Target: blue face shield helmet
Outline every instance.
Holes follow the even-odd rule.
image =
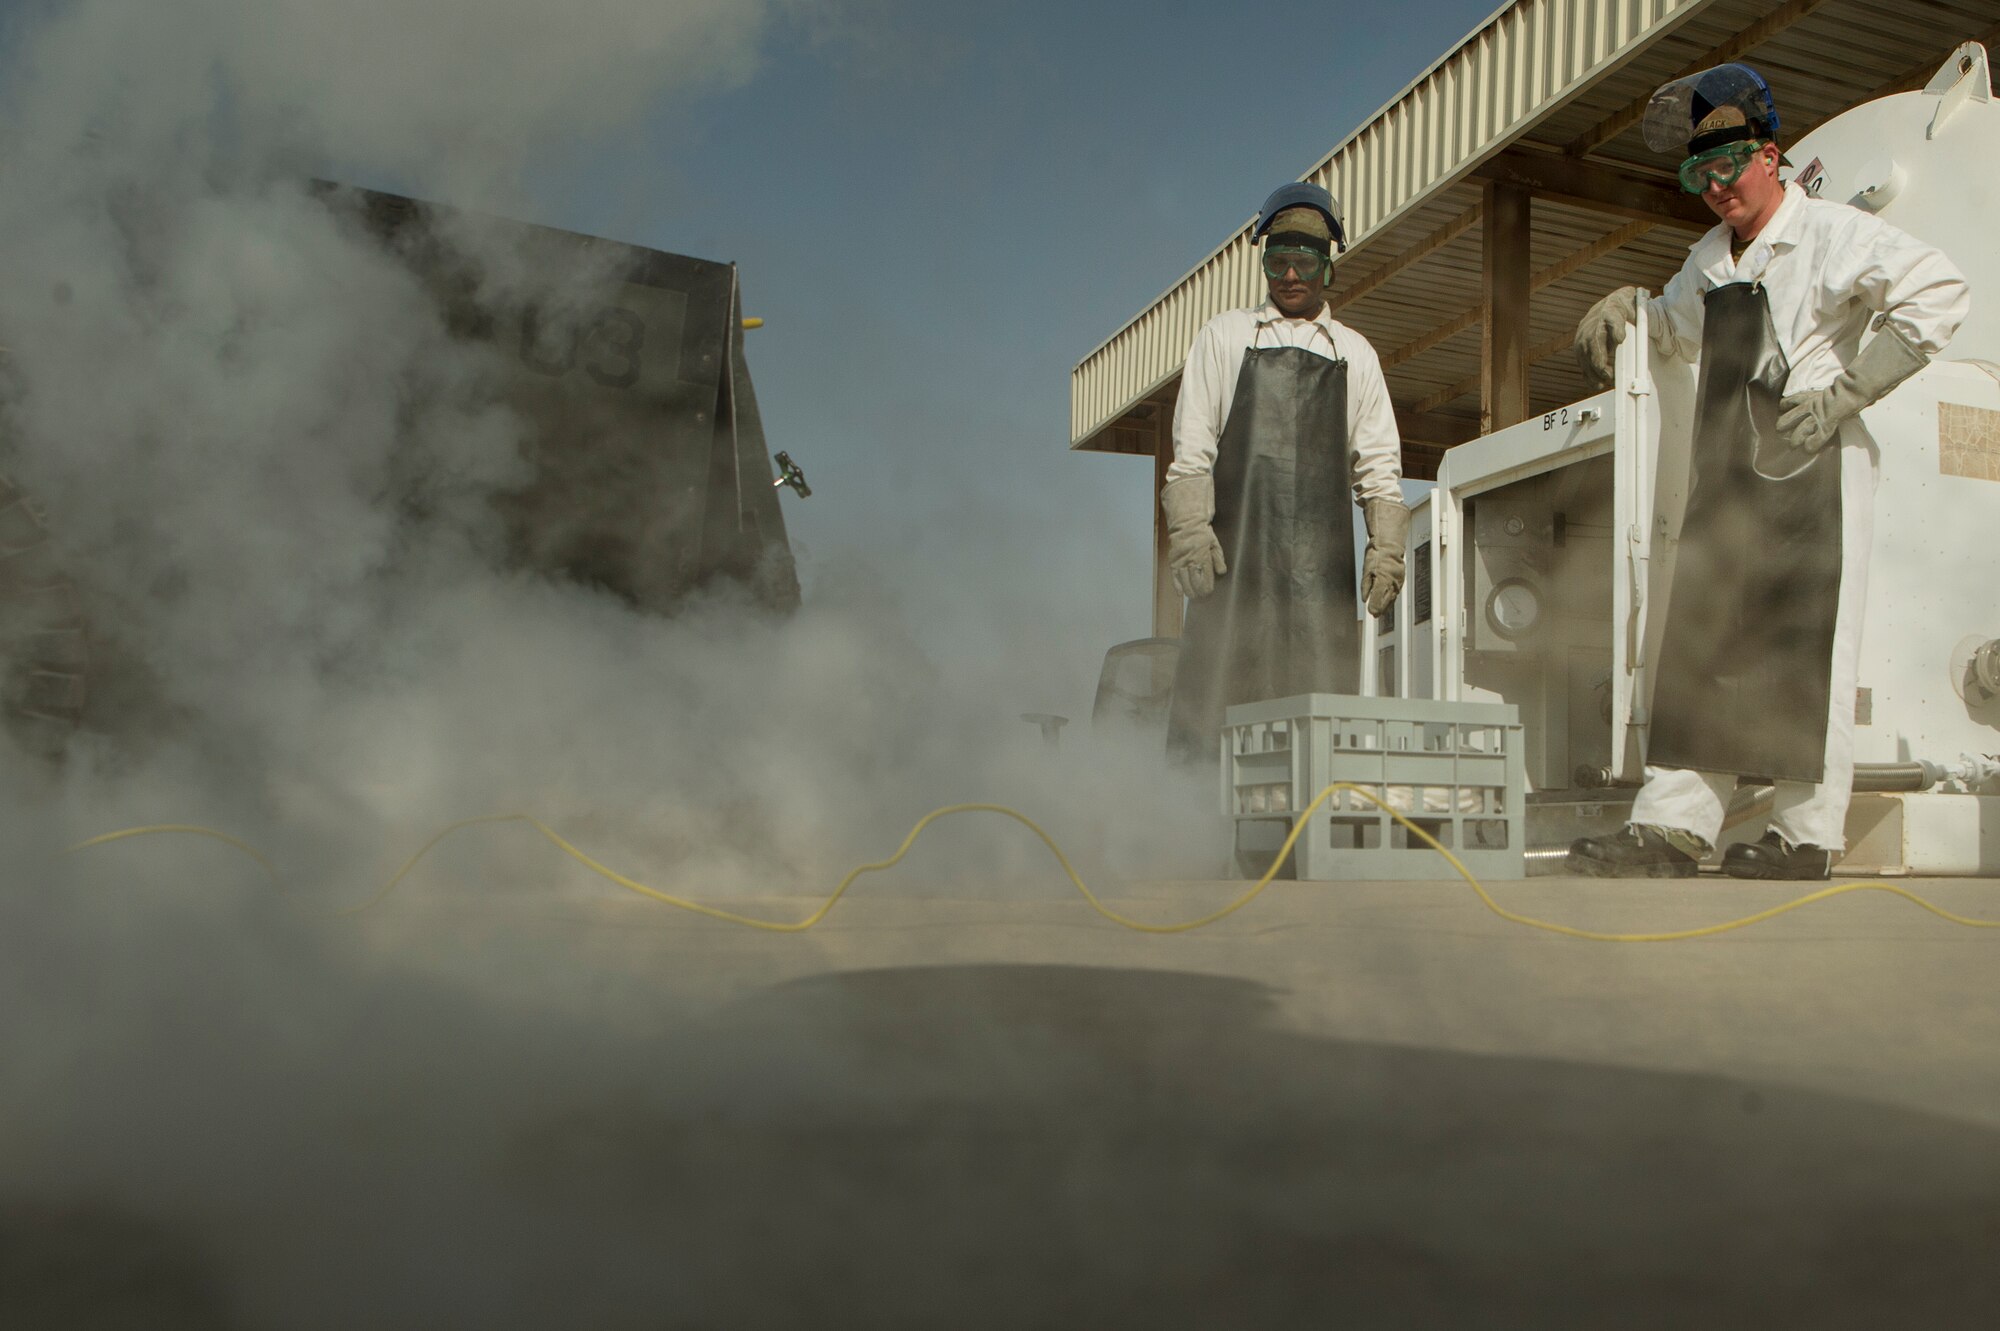
[[[1311,208],[1323,215],[1330,229],[1332,252],[1337,253],[1345,250],[1345,236],[1338,203],[1327,190],[1317,185],[1301,182],[1283,186],[1268,195],[1259,213],[1251,239],[1262,240],[1271,229],[1278,215],[1288,209],[1299,207]]]
[[[1714,67],[1664,84],[1650,98],[1641,125],[1648,148],[1689,158],[1700,156],[1726,144],[1777,140],[1781,122],[1769,87],[1761,75],[1746,65],[1734,63]]]

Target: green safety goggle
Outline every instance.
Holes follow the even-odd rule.
[[[1679,167],[1678,174],[1681,185],[1686,192],[1699,195],[1705,192],[1711,182],[1726,189],[1736,183],[1763,145],[1752,141],[1740,141],[1721,145],[1689,157]]]
[[[1293,246],[1267,246],[1262,253],[1263,272],[1271,279],[1282,279],[1289,271],[1295,271],[1302,280],[1311,281],[1323,276],[1332,261],[1329,256],[1308,248]]]

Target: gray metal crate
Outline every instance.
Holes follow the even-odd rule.
[[[1235,821],[1239,868],[1260,877],[1301,809],[1331,782],[1351,782],[1384,799],[1450,850],[1479,878],[1516,879],[1524,876],[1525,741],[1515,705],[1315,694],[1228,707],[1221,739],[1221,812]],[[1295,877],[1304,880],[1425,880],[1456,876],[1442,857],[1375,804],[1349,792],[1339,792],[1320,807],[1294,849]]]

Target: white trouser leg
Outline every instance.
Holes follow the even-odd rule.
[[[1824,777],[1820,783],[1778,782],[1775,787],[1772,826],[1789,845],[1825,848],[1838,856],[1844,849],[1844,822],[1852,791],[1855,703],[1872,534],[1872,506],[1876,480],[1875,447],[1867,435],[1851,424],[1842,431],[1842,573],[1833,643]]]
[[[1735,776],[1710,774],[1687,769],[1647,767],[1645,782],[1634,803],[1630,824],[1684,832],[1700,840],[1711,851],[1718,842],[1725,814],[1736,784]]]

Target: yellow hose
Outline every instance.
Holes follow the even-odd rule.
[[[167,834],[184,834],[208,837],[228,844],[255,859],[275,882],[282,882],[276,867],[256,849],[239,839],[222,832],[196,825],[164,824],[123,829],[95,836],[68,848],[65,853],[70,854],[121,840],[143,836]]]
[[[1217,922],[1249,904],[1274,880],[1315,811],[1333,794],[1348,790],[1375,804],[1438,853],[1453,867],[1490,911],[1511,923],[1588,941],[1635,943],[1679,941],[1711,936],[1766,921],[1796,909],[1848,893],[1878,891],[1900,896],[1954,925],[1984,929],[2000,928],[2000,920],[1980,920],[1957,915],[1896,884],[1872,881],[1834,885],[1739,919],[1682,930],[1647,933],[1617,933],[1588,930],[1523,915],[1503,908],[1450,850],[1370,791],[1344,781],[1327,786],[1302,810],[1263,877],[1228,905],[1190,920],[1165,925],[1136,920],[1111,909],[1085,884],[1054,839],[1028,816],[1003,805],[978,803],[955,804],[934,809],[915,824],[892,857],[853,868],[811,915],[796,921],[765,920],[718,908],[652,888],[602,865],[530,814],[500,814],[461,820],[438,832],[366,901],[339,913],[355,915],[379,903],[444,839],[465,826],[518,821],[530,825],[555,846],[599,876],[633,892],[678,908],[737,925],[776,932],[802,932],[819,924],[860,876],[889,869],[901,861],[930,824],[949,815],[977,812],[997,813],[1023,824],[1046,845],[1076,889],[1099,915],[1129,930],[1160,934],[1188,932]],[[130,837],[167,833],[190,833],[214,837],[248,853],[277,879],[275,867],[252,847],[224,833],[189,825],[163,825],[126,829],[97,836],[69,848],[68,854]]]

